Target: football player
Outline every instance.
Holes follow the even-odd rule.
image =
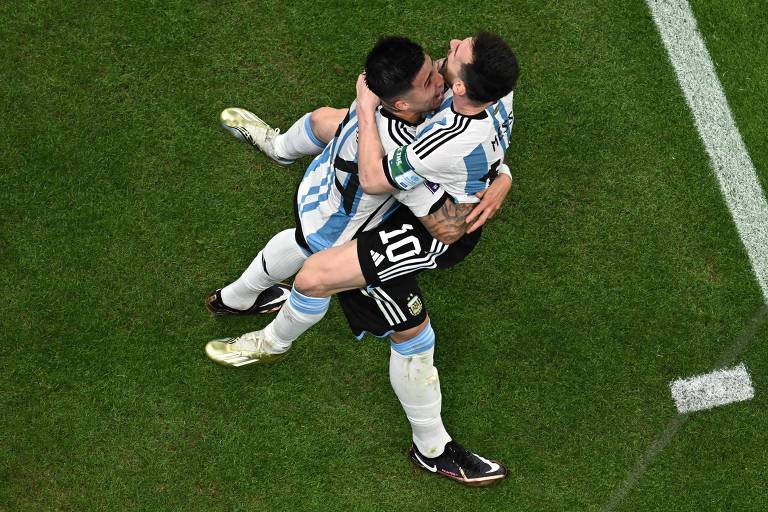
[[[488,156],[504,156],[511,127],[511,92],[517,72],[513,54],[499,37],[481,33],[460,43],[468,45],[457,51],[452,41],[448,57],[438,67],[463,73],[461,59],[473,62],[472,44],[483,59],[498,52],[515,69],[504,77],[510,84],[506,101],[479,102],[473,113],[452,95],[465,96],[461,80],[453,80],[451,92],[443,98],[442,78],[420,48],[413,49],[407,90],[387,89],[390,64],[384,56],[404,52],[372,52],[366,64],[369,85],[385,99],[383,109],[360,81],[358,99],[348,112],[331,141],[306,172],[297,197],[298,230],[293,234],[301,250],[281,251],[280,267],[297,267],[307,252],[327,256],[298,275],[288,304],[265,330],[235,338],[210,342],[205,350],[215,362],[235,366],[277,359],[286,353],[295,338],[323,316],[333,292],[367,286],[340,294],[340,301],[354,331],[361,337],[365,331],[392,337],[390,367],[391,382],[411,422],[413,433],[412,460],[421,467],[472,485],[486,485],[506,476],[504,467],[463,449],[448,436],[440,417],[440,388],[433,357],[434,337],[414,275],[425,268],[444,267],[460,261],[476,244],[480,233],[458,237],[458,241],[449,247],[433,237],[449,215],[460,219],[459,235],[467,228],[465,218],[476,198],[472,193],[485,191],[501,166],[501,158],[488,163]],[[414,169],[388,169],[386,185],[366,179],[358,165],[366,158],[351,141],[359,129],[361,144],[366,139],[365,122],[383,136],[376,138],[377,149],[391,152],[395,164],[409,148],[421,152],[422,162],[448,162],[463,157],[464,173],[434,177],[445,182],[442,187],[418,177]],[[270,244],[282,235],[281,245],[289,245],[286,234],[276,236],[243,275],[241,296],[253,304],[255,291],[267,287],[283,269],[268,270]],[[246,140],[265,140],[252,129],[256,118],[244,111],[238,114],[243,118],[250,117],[251,125],[234,118],[238,113],[225,111],[224,123]],[[237,282],[210,297],[208,308],[217,313],[241,312],[227,294],[237,291]],[[334,112],[326,111],[295,124],[288,133],[304,131],[305,139],[319,148],[321,142],[312,127]],[[293,156],[272,132],[273,144],[263,144],[272,157],[287,163]],[[419,129],[414,143],[415,113],[438,109]],[[323,267],[334,259],[344,265],[354,251],[356,257],[350,269]],[[344,276],[339,281],[310,281],[329,272]],[[258,287],[246,279],[248,274],[267,276]],[[496,192],[502,201],[509,185],[504,177]],[[393,196],[411,208],[393,212]],[[489,217],[498,205],[494,205],[477,215]],[[351,245],[337,243],[340,239],[356,236]],[[366,231],[367,225],[376,226],[386,219],[379,229]],[[443,155],[443,160],[428,159],[430,154]],[[450,171],[456,166],[438,163]],[[482,94],[497,94],[499,88]],[[364,215],[354,217],[359,207]]]

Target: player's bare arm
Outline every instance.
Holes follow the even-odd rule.
[[[468,203],[455,203],[449,199],[436,211],[429,215],[422,217],[418,217],[419,220],[434,238],[447,245],[454,243],[466,233],[469,226],[466,219],[469,214],[475,205]]]
[[[359,142],[358,149],[358,175],[361,188],[365,193],[374,194],[390,193],[395,190],[386,178],[382,162],[385,153],[381,143],[376,122],[376,110],[380,102],[379,98],[368,88],[365,82],[365,76],[360,74],[357,81],[357,107]]]

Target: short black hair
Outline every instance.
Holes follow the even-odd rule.
[[[509,46],[500,36],[487,32],[480,32],[473,38],[473,63],[463,65],[462,78],[466,85],[468,98],[477,103],[495,102],[507,94],[515,88],[519,72],[517,58]]]
[[[404,37],[398,36],[381,37],[367,56],[365,64],[366,82],[371,91],[385,101],[393,101],[412,87],[412,82],[425,62],[425,53],[422,47],[416,43]]]

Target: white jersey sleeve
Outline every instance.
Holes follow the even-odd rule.
[[[435,206],[443,203],[443,198],[447,193],[442,186],[425,180],[410,190],[396,190],[392,194],[396,200],[409,209],[417,217],[423,217],[430,214]]]

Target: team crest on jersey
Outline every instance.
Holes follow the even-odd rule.
[[[420,314],[423,309],[423,305],[420,297],[411,295],[409,298],[407,305],[412,316],[416,316]]]

